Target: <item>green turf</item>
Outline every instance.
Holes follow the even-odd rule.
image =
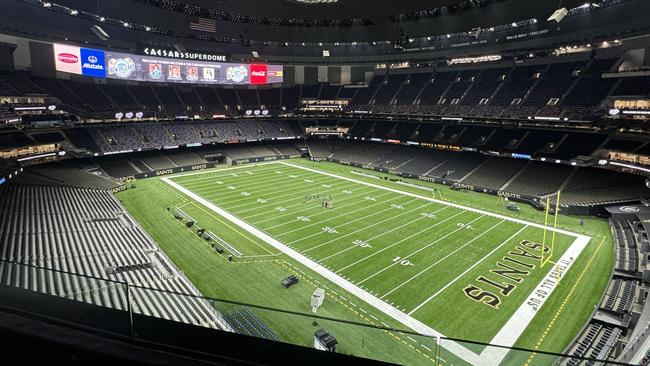
[[[487,342],[494,336],[550,268],[539,269],[538,265],[496,309],[468,299],[462,290],[490,269],[522,240],[541,241],[541,229],[362,185],[280,164],[270,164],[223,171],[211,171],[196,175],[172,177],[174,181],[225,209],[389,303],[448,336]],[[137,188],[117,195],[144,227],[205,295],[302,312],[309,312],[308,300],[317,283],[328,288],[328,300],[319,314],[352,321],[403,328],[400,324],[340,290],[334,285],[201,205],[191,201],[157,178],[137,182]],[[577,226],[578,218],[562,216],[559,225],[594,237],[560,285],[518,341],[517,346],[558,352],[563,350],[584,323],[600,298],[612,266],[611,239],[597,251],[599,241],[610,232],[605,221],[588,218],[585,227]],[[356,327],[331,325],[343,339],[349,339],[344,352],[412,364],[430,362],[431,344],[381,332],[359,331]],[[525,205],[519,213],[508,212],[495,197],[471,192],[452,191],[435,184],[413,181],[424,186],[439,188],[446,200],[535,222],[541,222],[544,215]],[[195,218],[201,226],[216,233],[247,257],[228,263],[199,238],[176,221],[165,208],[178,206]],[[313,326],[306,320],[289,325],[267,312],[262,317],[288,341],[308,345]],[[306,160],[291,160],[296,164],[406,191],[426,195],[422,190],[353,174],[350,167],[327,163],[313,163]],[[279,280],[293,271],[302,277],[309,276],[312,280],[288,290],[279,288]],[[559,257],[573,240],[570,236],[557,235],[555,255]],[[323,209],[314,195],[332,196],[335,208]],[[590,270],[573,289],[577,279],[593,255]],[[370,343],[387,350],[397,347],[399,352],[377,352],[370,349]],[[518,362],[528,355],[512,355],[509,359]],[[454,357],[441,350],[447,362],[452,362]],[[557,336],[541,338],[547,330]],[[572,300],[561,306],[570,291]],[[546,360],[540,357],[533,360],[544,365]],[[483,347],[469,346],[479,352]]]

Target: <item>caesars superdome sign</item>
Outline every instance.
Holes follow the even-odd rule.
[[[173,58],[189,60],[210,61],[214,61],[223,62],[227,61],[227,55],[219,55],[202,53],[192,52],[180,52],[176,50],[172,50],[151,48],[145,48],[142,52],[146,55],[152,56]]]

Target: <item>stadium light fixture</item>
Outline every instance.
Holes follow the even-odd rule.
[[[144,115],[144,113],[142,112],[138,112],[135,114],[136,118],[141,119]]]
[[[558,9],[546,20],[549,22],[555,21],[556,23],[560,23],[568,14],[569,13],[568,8],[565,7]]]
[[[323,50],[322,53],[324,58],[329,57],[330,57],[330,51],[328,50]]]
[[[122,119],[124,116],[125,115],[121,112],[119,112],[115,114],[115,118],[118,119]]]
[[[49,8],[53,5],[49,2],[45,2],[42,4],[44,6],[42,7]]]
[[[134,114],[133,112],[127,112],[125,115],[126,118],[129,119],[133,118]]]
[[[70,12],[70,16],[71,15],[75,16],[79,14],[78,10],[71,10]]]
[[[97,25],[94,25],[90,27],[91,30],[97,37],[103,41],[107,41],[110,39],[110,35],[101,27]]]
[[[253,51],[251,52],[253,57],[255,58],[259,58],[260,57],[258,51]]]

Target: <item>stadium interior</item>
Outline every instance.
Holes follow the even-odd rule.
[[[544,365],[650,365],[650,3],[646,0],[400,0],[95,0],[2,0],[0,6],[0,332],[7,342],[7,357],[65,364],[279,365],[283,364]]]

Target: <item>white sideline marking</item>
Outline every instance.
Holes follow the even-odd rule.
[[[411,315],[418,310],[427,303],[444,291],[462,277],[481,263],[487,258],[489,257],[519,234],[529,226],[524,226],[514,234],[510,237],[504,241],[498,246],[496,247],[481,259],[475,263],[441,289],[432,295],[411,311],[407,314]]]
[[[235,216],[226,211],[209,201],[165,177],[160,180],[162,180],[174,188],[191,198],[255,236],[302,264],[359,298],[380,311],[420,334],[433,337],[444,337],[444,335],[432,328],[408,315],[383,301],[319,264]],[[478,356],[470,350],[455,342],[449,342],[445,348],[457,356],[470,363],[475,364],[478,360]]]

